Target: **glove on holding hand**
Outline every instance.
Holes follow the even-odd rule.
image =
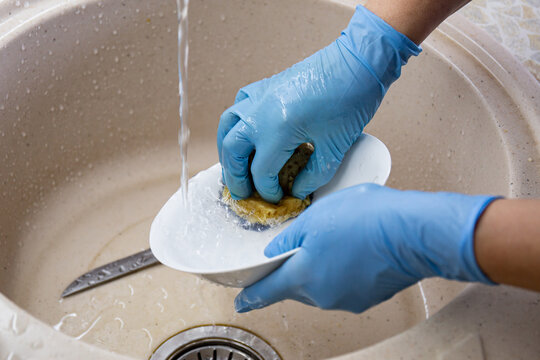
[[[473,196],[454,193],[431,193],[416,191],[401,191],[372,184],[363,184],[343,190],[323,198],[311,206],[265,248],[265,256],[272,257],[299,247],[299,251],[287,260],[283,265],[263,279],[242,291],[235,300],[236,311],[241,312],[261,308],[285,299],[292,299],[325,309],[339,309],[359,313],[391,297],[396,293],[424,278],[438,276],[450,279],[494,284],[483,273],[477,264],[474,253],[474,231],[478,219],[486,207],[496,198],[491,196]]]
[[[235,104],[222,114],[219,125],[217,139],[219,158],[223,168],[223,178],[234,199],[246,198],[250,195],[254,186],[263,198],[270,202],[278,202],[283,195],[278,179],[278,173],[297,147],[307,141],[314,145],[315,151],[304,169],[295,180],[292,190],[294,196],[302,199],[329,181],[335,173],[345,154],[361,133],[374,114],[391,83],[400,76],[401,68],[411,55],[418,55],[421,49],[378,17],[360,5],[347,27],[335,42],[288,69],[270,78],[253,83],[241,89],[236,96]],[[251,152],[257,149],[251,167],[253,186],[249,177],[248,160]]]

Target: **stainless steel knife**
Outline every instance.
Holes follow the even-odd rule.
[[[63,298],[86,290],[110,281],[133,273],[145,268],[158,264],[159,262],[154,256],[151,251],[151,248],[143,251],[98,267],[82,275],[73,281],[63,292],[61,296]]]

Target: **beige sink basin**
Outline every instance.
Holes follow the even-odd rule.
[[[465,354],[501,360],[521,353],[525,359],[539,353],[540,297],[536,294],[503,287],[469,286],[440,279],[425,280],[361,315],[319,310],[289,301],[241,316],[233,311],[233,300],[238,290],[221,287],[195,277],[159,266],[60,301],[61,292],[76,276],[102,264],[148,247],[148,234],[151,221],[163,203],[179,187],[178,111],[176,47],[176,18],[174,0],[130,1],[35,0],[31,4],[0,2],[0,205],[0,359],[91,359],[147,358],[160,343],[181,330],[201,324],[230,324],[250,330],[268,341],[285,359],[366,358],[459,358],[451,354]],[[390,187],[500,194],[513,197],[539,197],[540,163],[539,85],[513,58],[489,38],[458,16],[445,23],[424,43],[424,52],[404,69],[402,79],[392,87],[374,120],[365,130],[386,142],[393,159]],[[217,162],[215,139],[219,115],[232,102],[239,87],[284,69],[334,40],[352,15],[353,5],[348,1],[282,0],[264,1],[210,0],[190,2],[189,124],[191,131],[189,166],[191,175]]]

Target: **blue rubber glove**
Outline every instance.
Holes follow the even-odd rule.
[[[278,173],[297,147],[307,141],[314,145],[315,150],[304,170],[297,176],[292,189],[293,196],[303,199],[331,179],[349,148],[354,143],[374,114],[391,83],[400,76],[401,68],[411,55],[417,55],[421,49],[378,17],[363,7],[359,5],[350,23],[335,42],[285,71],[242,88],[236,96],[235,104],[223,113],[220,119],[217,138],[219,158],[223,168],[223,177],[234,199],[247,198],[251,193],[254,185],[261,196],[269,202],[278,202],[283,195],[278,179]],[[253,185],[249,177],[248,160],[254,148],[256,152],[251,167]]]
[[[475,260],[473,238],[477,220],[487,206],[496,198],[491,196],[474,196],[452,193],[431,193],[415,191],[401,191],[373,184],[364,184],[349,188],[328,196],[313,204],[267,246],[265,256],[272,257],[300,246],[299,251],[286,261],[283,265],[263,279],[242,291],[235,300],[235,307],[238,313],[261,308],[285,299],[292,299],[325,309],[339,309],[359,313],[391,297],[396,293],[424,278],[437,276],[451,279],[493,284],[482,272]]]

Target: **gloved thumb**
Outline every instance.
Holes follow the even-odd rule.
[[[301,234],[301,230],[303,222],[303,218],[298,218],[287,228],[282,232],[275,237],[266,247],[263,254],[267,257],[274,257],[299,247],[302,245],[303,237]]]
[[[304,169],[298,174],[294,181],[292,189],[292,195],[298,198],[303,199],[330,181],[336,172],[343,159],[343,154],[337,148],[334,151],[330,150],[328,144],[320,144],[319,146],[315,145],[315,151],[310,158]]]
[[[245,86],[238,91],[235,98],[235,103],[239,102],[249,97],[253,102],[259,101],[261,97],[269,87],[269,79],[263,79]]]
[[[287,272],[285,268],[287,263],[286,263],[261,280],[250,286],[242,290],[235,299],[235,310],[240,313],[262,308],[283,300],[289,298],[290,276],[286,276]]]
[[[235,310],[240,313],[262,308],[286,299],[295,299],[302,302],[309,303],[295,293],[299,285],[295,282],[302,277],[295,276],[302,272],[297,270],[299,259],[294,257],[299,254],[294,254],[288,259],[277,269],[262,279],[250,286],[242,290],[235,299]]]

